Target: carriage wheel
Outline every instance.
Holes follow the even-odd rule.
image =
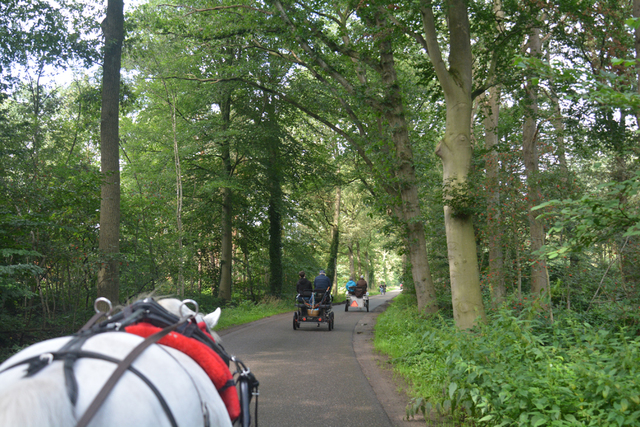
[[[366,311],[369,312],[369,302],[367,299],[366,306]]]
[[[345,312],[348,312],[349,303],[348,300],[345,302]]]
[[[298,321],[298,313],[296,312],[293,317],[293,326],[294,332],[299,326],[297,319]]]
[[[327,323],[328,323],[328,330],[331,331],[332,329],[332,322],[330,318]]]

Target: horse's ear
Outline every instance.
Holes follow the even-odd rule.
[[[221,310],[219,306],[215,311],[205,316],[204,319],[207,325],[210,329],[213,329],[217,324],[221,314]]]

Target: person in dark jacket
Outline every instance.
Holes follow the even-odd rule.
[[[330,289],[332,284],[331,281],[326,275],[324,270],[320,270],[319,274],[315,277],[314,282],[314,290],[317,291],[325,291],[328,289]]]
[[[298,281],[296,285],[296,290],[299,295],[307,301],[308,301],[312,293],[313,289],[312,283],[305,277],[305,272],[300,270],[299,275],[300,279]]]
[[[324,296],[321,302],[326,302],[327,298],[331,298],[326,294],[330,293],[332,283],[330,279],[326,275],[324,270],[320,270],[319,274],[315,277],[314,282],[314,293],[316,293],[316,302],[320,302],[319,297],[317,294],[319,292],[323,292]]]
[[[362,274],[356,284],[355,296],[359,298],[366,294],[368,285],[366,281],[365,282],[364,277]]]

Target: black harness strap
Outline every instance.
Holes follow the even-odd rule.
[[[65,377],[65,385],[70,399],[73,405],[76,406],[78,395],[78,383],[73,368],[83,344],[84,344],[91,335],[81,335],[73,338],[73,339],[60,349],[60,352],[65,352],[63,369]]]
[[[116,369],[100,391],[76,425],[76,427],[86,427],[100,407],[120,378],[133,362],[146,348],[160,340],[160,339],[176,329],[181,325],[189,320],[188,318],[183,318],[178,323],[171,325],[148,337],[131,351],[124,360],[119,363]]]
[[[259,382],[251,371],[245,366],[243,362],[232,356],[232,360],[236,365],[236,373],[233,375],[238,375],[239,394],[241,408],[240,425],[242,427],[249,427],[251,424],[251,419],[250,406],[251,400],[255,395],[255,426],[258,426],[258,401],[259,391],[258,393]]]
[[[100,312],[95,313],[90,319],[78,332],[80,333],[90,329],[99,319],[106,316],[106,313]]]
[[[75,359],[84,358],[92,358],[107,361],[116,364],[120,364],[121,360],[95,352],[81,350],[73,353],[60,351],[32,357],[16,363],[6,368],[0,372],[1,373],[21,365],[28,364],[27,376],[33,375],[32,366],[37,366],[39,370],[48,365],[55,360],[59,360],[66,361],[68,356],[72,354]],[[154,393],[169,420],[172,427],[177,427],[178,425],[165,399],[155,385],[143,374],[133,366],[129,366],[128,370],[134,374],[148,386],[150,390]]]

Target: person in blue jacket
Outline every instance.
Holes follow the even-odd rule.
[[[349,294],[353,294],[355,290],[356,286],[356,282],[354,281],[352,277],[351,276],[349,280],[346,284],[346,289],[348,293]]]

